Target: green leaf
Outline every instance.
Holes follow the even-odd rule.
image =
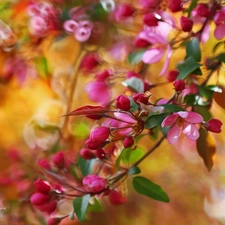
[[[132,65],[136,65],[140,63],[142,61],[142,57],[145,51],[146,51],[145,49],[141,49],[143,50],[135,51],[129,54],[128,58],[128,62]]]
[[[100,3],[98,3],[94,5],[93,4],[92,8],[88,14],[90,14],[91,20],[105,22],[108,20],[108,12],[104,10],[104,9]]]
[[[208,100],[212,99],[214,92],[203,86],[198,86],[198,89],[201,96]]]
[[[197,62],[201,61],[201,51],[199,42],[198,38],[195,37],[187,44],[186,49],[186,56],[187,58],[192,56]]]
[[[188,105],[196,105],[197,104],[197,100],[196,99],[197,95],[193,94],[188,94],[190,95],[186,95],[184,98],[184,102]]]
[[[87,176],[87,175],[92,173],[92,170],[94,165],[96,161],[96,159],[86,160],[81,157],[79,157],[78,161],[78,165],[80,169],[83,176]]]
[[[192,72],[194,75],[202,75],[203,74],[200,68],[198,68]]]
[[[141,173],[141,170],[138,168],[140,167],[134,166],[130,168],[128,172],[128,175],[133,175]]]
[[[177,65],[177,68],[180,72],[177,78],[177,80],[180,79],[184,79],[194,71],[202,65],[198,63],[197,63],[194,57],[192,56],[191,56],[186,59],[186,60],[181,63]]]
[[[218,56],[214,57],[220,61],[225,63],[225,53],[220,53],[222,54],[216,55]]]
[[[73,205],[74,211],[79,221],[82,223],[84,222],[84,220],[86,213],[90,198],[90,194],[86,195],[85,196],[76,198],[73,202]]]
[[[143,177],[139,176],[135,177],[134,176],[133,182],[133,186],[134,188],[138,193],[151,198],[155,200],[156,200],[164,202],[168,202],[170,201],[168,196],[161,187],[149,180]]]
[[[134,101],[132,97],[129,97],[130,101],[130,111],[134,112],[138,110],[139,109],[139,105],[137,105]]]
[[[138,78],[134,77],[132,77],[128,79],[121,83],[124,85],[124,86],[130,89],[132,89],[130,90],[136,93],[143,93],[144,91],[144,85],[142,80]]]
[[[185,111],[185,109],[179,106],[172,104],[167,104],[163,105],[160,106],[163,106],[165,108],[166,112],[174,112]]]
[[[37,70],[40,75],[42,78],[46,78],[48,75],[48,66],[46,58],[42,56],[43,57],[38,57],[35,61]]]
[[[206,89],[213,91],[213,92],[222,93],[222,89],[218,86],[214,85],[209,85],[205,87],[208,88]]]
[[[198,113],[203,117],[204,121],[207,121],[211,119],[212,117],[211,113],[210,112],[206,107],[200,106],[196,106],[194,109],[194,111]]]
[[[186,8],[188,9],[185,10],[185,12],[188,12],[188,17],[192,16],[191,15],[192,10],[196,7],[199,0],[192,0],[190,6]]]
[[[95,197],[94,199],[94,203],[93,204],[89,203],[87,210],[89,212],[102,212],[103,211],[103,207],[99,200],[98,201]]]
[[[87,123],[81,121],[81,122],[74,123],[71,128],[71,131],[72,135],[76,136],[77,138],[81,138],[81,139],[86,137],[88,136],[90,132],[89,127]]]
[[[168,113],[161,113],[163,114],[153,115],[149,117],[148,118],[145,123],[145,128],[150,129],[158,126],[161,125],[162,121],[170,114]]]

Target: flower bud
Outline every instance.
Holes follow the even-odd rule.
[[[197,15],[201,17],[208,17],[210,14],[210,10],[207,4],[202,3],[198,3],[200,4],[197,4],[196,11]]]
[[[48,194],[50,192],[51,188],[48,184],[45,183],[42,179],[38,178],[38,180],[34,182],[34,186],[35,186],[37,192],[39,192],[43,194]]]
[[[32,204],[37,206],[42,205],[49,201],[50,197],[50,196],[45,194],[39,193],[35,193],[31,196],[30,201]]]
[[[128,136],[124,139],[123,144],[125,148],[127,148],[131,147],[134,143],[134,139],[131,137]]]
[[[179,71],[175,70],[171,70],[168,74],[167,76],[167,80],[171,82],[176,80],[177,76],[179,75]]]
[[[182,8],[182,4],[181,0],[170,0],[169,3],[169,8],[172,12],[176,12],[181,11],[183,7]]]
[[[39,166],[45,169],[50,170],[51,169],[51,165],[50,164],[47,160],[43,159],[39,159],[38,164],[37,162],[38,166]]]
[[[99,66],[99,56],[98,58],[97,54],[96,54],[88,53],[90,54],[86,54],[83,58],[80,64],[80,69],[84,70],[86,72],[91,72],[98,64]]]
[[[135,94],[133,97],[133,99],[136,104],[140,104],[140,102],[144,104],[147,104],[148,102],[148,97],[147,97],[142,93],[138,93],[140,94]]]
[[[40,210],[40,211],[45,212],[49,214],[53,213],[56,209],[57,205],[56,201],[52,200],[53,201],[50,201],[42,205],[36,207]]]
[[[115,190],[113,190],[108,197],[109,197],[109,201],[114,205],[119,205],[124,204],[127,200],[128,199],[123,196],[122,195],[121,193]]]
[[[48,225],[59,225],[62,220],[62,218],[60,218],[54,217],[56,218],[52,218],[48,219],[47,224]]]
[[[134,46],[138,48],[142,48],[147,47],[150,43],[147,41],[138,37],[136,37],[134,42]]]
[[[95,130],[91,132],[90,137],[91,140],[97,142],[97,143],[101,143],[103,142],[109,137],[110,133],[110,129],[107,127],[101,126],[95,129]]]
[[[132,5],[126,3],[122,3],[124,4],[119,5],[118,9],[116,11],[116,17],[120,20],[125,19],[133,15],[134,11],[134,7],[133,9]]]
[[[102,149],[95,150],[95,155],[100,159],[105,159],[106,158],[106,154],[104,150],[105,149],[100,148]]]
[[[153,13],[149,13],[149,14],[144,15],[143,20],[144,24],[148,25],[149,26],[157,26],[158,24],[158,20]]]
[[[82,181],[83,185],[87,185],[90,191],[96,193],[100,192],[100,191],[104,190],[107,183],[106,179],[96,175],[86,175],[88,176],[84,177]]]
[[[176,91],[179,92],[183,91],[185,87],[185,82],[183,80],[179,79],[180,80],[176,80],[173,84]]]
[[[125,111],[128,111],[130,108],[130,101],[128,97],[121,95],[116,97],[116,101],[115,103],[117,108],[121,109]]]
[[[80,153],[81,157],[87,160],[88,160],[92,159],[96,157],[94,153],[89,149],[88,148],[84,148],[82,149],[81,149]]]
[[[52,161],[56,167],[60,168],[64,168],[65,164],[65,160],[64,155],[62,152],[60,152],[56,153],[56,154],[52,156]]]
[[[193,25],[193,21],[190,19],[186,17],[182,16],[180,19],[180,21],[181,27],[184,32],[190,32],[192,29]]]
[[[213,119],[209,120],[206,124],[206,129],[209,131],[216,133],[220,133],[221,131],[221,127],[223,124],[220,120],[216,119]]]

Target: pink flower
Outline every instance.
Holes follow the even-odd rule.
[[[213,19],[216,25],[216,27],[214,31],[214,36],[218,39],[223,39],[221,38],[225,37],[225,7],[221,7],[223,8],[217,12],[214,17],[214,19]]]
[[[196,141],[199,137],[199,132],[195,124],[203,122],[203,119],[201,115],[195,112],[179,111],[181,112],[174,113],[170,115],[164,119],[161,125],[163,127],[168,126],[172,126],[169,130],[167,135],[167,139],[170,144],[174,144],[177,143],[179,136],[180,138],[181,130],[185,135],[185,136],[191,140]]]
[[[87,185],[91,193],[92,192],[97,193],[105,189],[105,187],[107,183],[106,179],[102,177],[95,175],[86,175],[88,176],[84,177],[82,181],[83,185]]]

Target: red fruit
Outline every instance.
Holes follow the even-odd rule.
[[[193,25],[193,21],[190,19],[186,17],[182,16],[180,19],[180,21],[181,27],[184,32],[190,32],[192,29]]]

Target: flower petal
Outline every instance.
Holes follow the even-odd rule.
[[[183,132],[188,139],[189,137],[189,139],[194,141],[198,139],[199,137],[199,132],[195,125],[190,123],[184,123],[183,126]]]
[[[180,127],[176,124],[173,125],[175,126],[172,126],[170,130],[169,130],[167,135],[167,139],[170,144],[174,144],[177,143],[178,139],[180,136],[181,131],[181,127]]]
[[[159,62],[162,58],[164,54],[164,49],[153,48],[149,50],[148,50],[144,53],[142,57],[142,61],[147,64],[151,64]]]
[[[167,126],[171,126],[175,123],[176,119],[180,116],[177,114],[173,114],[171,115],[170,115],[163,120],[161,126],[163,127]]]
[[[199,114],[195,112],[189,112],[187,117],[185,118],[186,122],[193,123],[199,123],[203,122],[203,117]]]
[[[166,71],[169,65],[171,56],[172,56],[172,52],[173,53],[171,48],[168,44],[167,49],[166,58],[162,69],[159,75],[161,76],[162,74],[163,76]]]
[[[218,39],[222,39],[225,35],[225,24],[220,24],[222,25],[218,25],[215,29],[214,32],[214,36]]]

